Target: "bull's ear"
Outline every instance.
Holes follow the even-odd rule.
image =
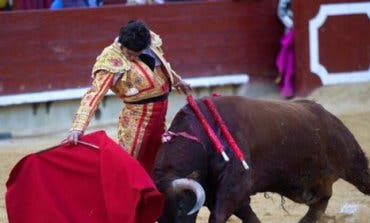
[[[188,179],[192,179],[197,181],[199,179],[199,175],[198,171],[193,171],[192,173],[186,176]]]

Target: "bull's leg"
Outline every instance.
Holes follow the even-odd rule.
[[[301,223],[314,223],[324,214],[328,204],[330,197],[328,198],[324,198],[313,204],[309,205],[309,209],[305,216],[298,222]]]
[[[250,206],[250,198],[248,198],[242,205],[242,206],[238,208],[236,212],[234,214],[241,219],[243,223],[261,223],[260,221]]]
[[[212,210],[211,211],[208,223],[225,223],[230,216],[231,216],[234,211],[236,207],[232,204],[230,202],[226,201],[225,203],[221,204],[218,201]]]
[[[217,194],[215,198],[215,202],[210,212],[209,223],[225,223],[230,216],[234,213],[243,201],[246,193],[245,189],[243,190],[241,186],[244,183],[230,185],[232,184],[228,183],[230,182],[226,183],[225,182],[220,184]]]
[[[327,207],[328,203],[329,200],[332,195],[332,182],[333,181],[329,180],[322,184],[315,187],[317,188],[312,188],[311,190],[314,194],[311,201],[308,202],[309,209],[308,210],[304,217],[298,222],[301,223],[314,223],[324,214]]]

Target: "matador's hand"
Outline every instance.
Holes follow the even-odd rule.
[[[71,130],[68,135],[66,141],[67,139],[67,142],[71,143],[69,144],[77,145],[79,139],[82,137],[83,133],[82,131],[78,130]]]
[[[188,94],[192,91],[192,89],[190,85],[191,84],[189,84],[186,82],[182,80],[179,80],[174,86],[176,90],[180,93],[182,92],[183,93],[187,95]]]

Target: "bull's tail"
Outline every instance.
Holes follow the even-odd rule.
[[[360,191],[367,195],[370,195],[370,173],[368,165],[368,160],[364,152],[352,134],[348,131],[342,131],[343,138],[337,141],[343,140],[341,146],[342,152],[340,157],[339,172],[340,177],[350,183],[357,187]]]
[[[357,187],[361,192],[367,195],[370,195],[370,171],[368,167],[368,161],[363,151],[359,148],[359,150],[355,151],[353,151],[353,154],[350,154],[351,160],[347,163],[343,165],[348,167],[342,172],[343,176],[339,176],[343,179]]]
[[[346,154],[341,154],[340,163],[338,170],[339,170],[339,177],[350,183],[363,193],[369,195],[370,195],[370,176],[369,163],[364,152],[362,150],[360,146],[354,138],[355,137],[351,136],[353,138],[352,143],[345,145],[349,148]]]
[[[347,127],[338,118],[331,114],[330,113],[331,120],[328,120],[328,125],[330,129],[330,149],[328,149],[328,154],[330,154],[331,160],[335,164],[337,172],[339,170],[339,177],[343,179],[357,187],[360,191],[367,195],[370,195],[370,173],[368,165],[368,160],[364,152],[359,144],[353,135]]]

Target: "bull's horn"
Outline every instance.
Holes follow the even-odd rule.
[[[194,213],[200,209],[203,205],[205,202],[205,192],[202,186],[196,181],[191,179],[185,178],[180,178],[182,179],[177,179],[172,182],[172,185],[175,191],[179,191],[187,189],[193,191],[196,196],[197,199],[195,204],[194,207],[186,214],[190,215]]]

